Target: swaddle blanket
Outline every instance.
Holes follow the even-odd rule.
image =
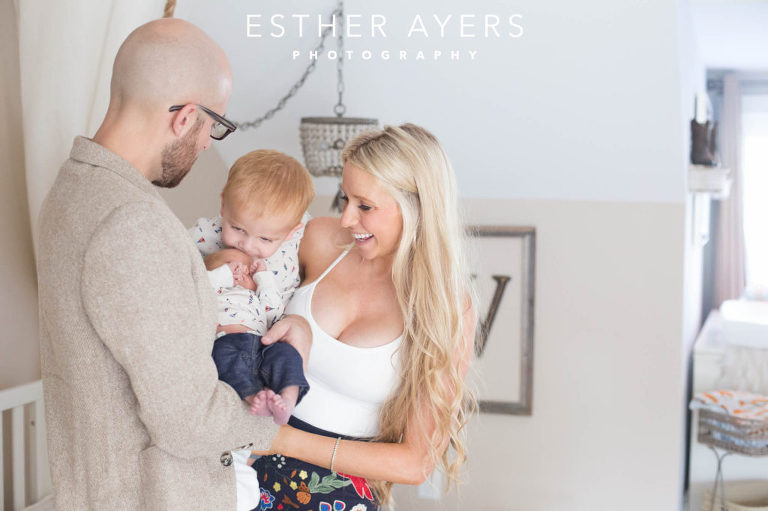
[[[704,409],[712,412],[725,414],[743,419],[758,420],[768,422],[768,396],[759,395],[743,391],[717,390],[716,391],[696,393],[690,405],[690,409]]]

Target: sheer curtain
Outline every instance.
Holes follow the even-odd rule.
[[[164,0],[16,0],[19,38],[20,71],[26,179],[33,239],[36,240],[37,220],[40,207],[72,145],[73,138],[78,135],[92,136],[103,118],[108,104],[112,62],[121,42],[136,27],[152,19],[162,17]]]
[[[764,92],[760,94],[744,94],[743,99],[743,126],[744,148],[743,158],[744,196],[744,222],[746,257],[746,295],[751,298],[768,299],[768,231],[765,227],[765,223],[768,218],[768,201],[765,200],[768,195],[768,93]]]
[[[719,306],[724,300],[741,297],[745,287],[745,252],[743,222],[743,175],[741,165],[742,139],[742,123],[741,90],[738,76],[732,74],[724,76],[723,91],[723,104],[720,119],[720,153],[722,165],[730,169],[733,181],[729,198],[722,201],[719,210],[715,270],[715,306]]]

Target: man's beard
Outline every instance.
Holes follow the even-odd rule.
[[[161,155],[161,160],[162,172],[161,177],[153,182],[154,185],[166,188],[174,188],[180,183],[190,170],[196,160],[199,153],[196,146],[198,136],[203,124],[203,120],[197,120],[195,124],[189,132],[179,140],[177,140],[164,148]]]

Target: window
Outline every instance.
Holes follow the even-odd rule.
[[[744,226],[746,257],[746,294],[749,298],[768,299],[768,95],[744,95],[742,101],[742,118],[743,152],[742,156],[743,178]]]

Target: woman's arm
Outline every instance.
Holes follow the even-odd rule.
[[[425,439],[429,437],[435,426],[426,416],[420,422],[416,416],[411,416],[401,443],[385,443],[341,440],[334,459],[334,471],[370,479],[382,480],[403,484],[421,484],[434,468],[428,454],[428,446]],[[336,439],[312,434],[284,425],[279,431],[271,447],[270,452],[276,452],[327,468],[330,466]],[[473,308],[468,308],[464,315],[464,346],[460,355],[462,362],[462,378],[466,376],[474,345],[476,317]]]
[[[425,462],[427,449],[418,449],[405,437],[403,443],[385,443],[343,440],[339,443],[334,460],[334,471],[369,479],[383,480],[401,484],[421,484],[432,467]],[[337,439],[308,433],[288,426],[282,426],[278,432],[270,450],[326,468],[330,468],[331,459]]]

